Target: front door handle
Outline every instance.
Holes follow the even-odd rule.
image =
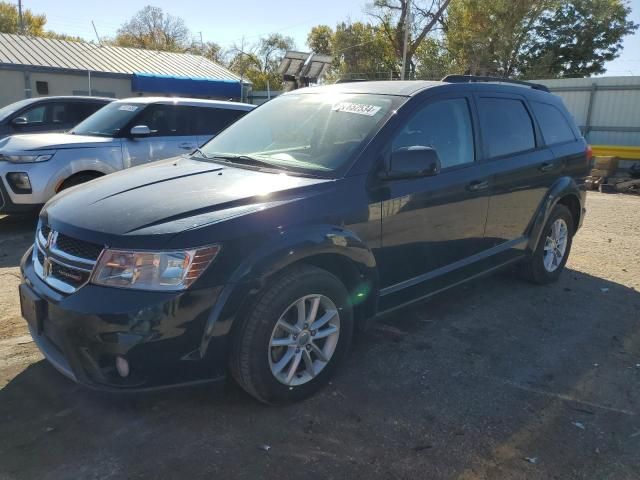
[[[475,192],[477,191],[481,191],[486,189],[490,186],[488,181],[477,180],[470,182],[467,186],[467,190]]]
[[[552,170],[554,167],[554,163],[550,162],[543,162],[538,169],[542,172],[546,172]]]
[[[189,143],[181,143],[179,146],[179,148],[187,150],[191,150],[195,149],[195,146],[193,144]]]

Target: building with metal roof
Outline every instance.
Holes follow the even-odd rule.
[[[120,98],[141,95],[165,95],[228,99],[243,99],[244,88],[251,85],[227,69],[201,56],[187,53],[164,52],[102,45],[86,42],[78,42],[0,33],[0,106],[25,98],[50,95],[96,95]]]

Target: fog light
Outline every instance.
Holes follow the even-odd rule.
[[[6,178],[13,191],[18,194],[23,193],[31,193],[32,189],[29,177],[26,172],[12,172],[7,174]]]
[[[124,358],[119,356],[117,357],[116,358],[115,363],[116,369],[118,373],[122,378],[126,378],[129,374],[130,370],[128,361]]]

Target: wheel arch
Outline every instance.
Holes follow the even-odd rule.
[[[60,192],[64,183],[72,179],[82,176],[89,175],[94,178],[98,178],[102,176],[106,175],[106,173],[100,171],[94,170],[83,170],[81,171],[75,172],[70,175],[69,176],[58,181],[56,188],[56,193]]]
[[[292,235],[296,242],[278,241],[268,248],[261,248],[259,253],[251,255],[237,268],[230,283],[224,286],[207,320],[199,355],[204,356],[211,340],[215,337],[221,337],[232,333],[237,321],[255,302],[265,286],[288,269],[298,265],[310,265],[327,271],[335,276],[345,285],[352,303],[356,325],[363,325],[367,319],[374,315],[377,307],[379,285],[377,267],[372,252],[353,232],[334,227],[326,228],[322,227],[308,232],[304,235]]]
[[[554,183],[541,203],[532,223],[530,230],[528,250],[532,252],[535,251],[541,236],[543,228],[554,207],[558,204],[565,205],[570,211],[574,220],[574,233],[580,225],[582,221],[582,215],[584,191],[571,177],[561,177]]]

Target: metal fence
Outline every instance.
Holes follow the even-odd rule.
[[[606,77],[571,79],[543,80],[534,80],[538,83],[544,84],[555,94],[560,96],[578,124],[588,142],[597,145],[640,146],[640,77],[634,76],[625,77]]]

